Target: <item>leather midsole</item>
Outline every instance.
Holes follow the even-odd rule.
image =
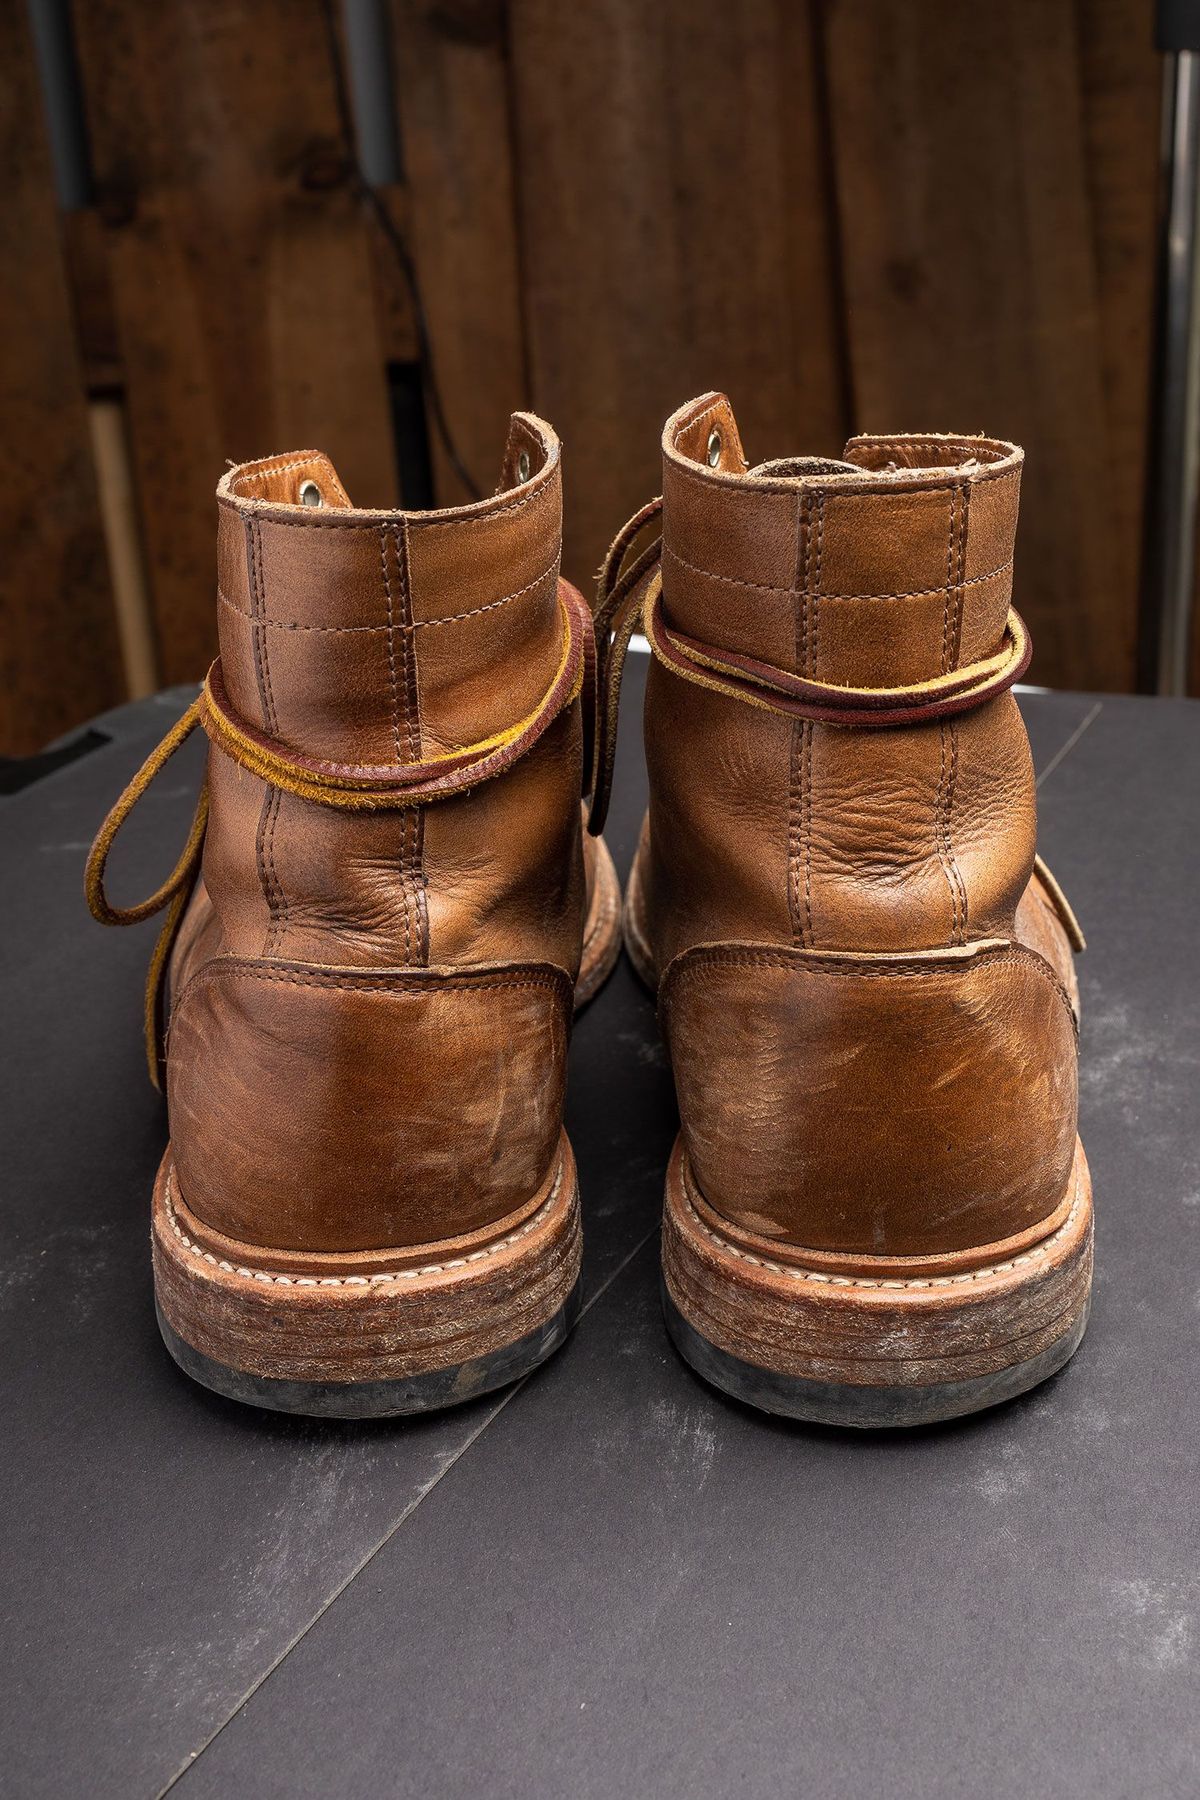
[[[581,1258],[581,1226],[574,1160],[565,1139],[558,1177],[540,1207],[515,1230],[476,1251],[364,1274],[317,1275],[288,1273],[220,1259],[188,1236],[170,1199],[171,1165],[168,1157],[156,1182],[152,1218],[152,1244],[157,1301],[173,1331],[196,1350],[227,1367],[277,1379],[335,1382],[392,1379],[458,1365],[508,1345],[549,1320],[566,1301],[578,1276]]]
[[[542,1184],[529,1200],[477,1232],[411,1245],[359,1251],[323,1252],[251,1243],[224,1234],[207,1225],[190,1210],[181,1192],[169,1145],[160,1171],[169,1204],[183,1231],[204,1252],[211,1253],[217,1260],[291,1276],[312,1275],[319,1278],[376,1274],[399,1268],[408,1268],[481,1252],[515,1232],[544,1207],[565,1178],[565,1162],[570,1153],[563,1133],[557,1154]]]
[[[1035,1355],[1066,1332],[1088,1301],[1092,1264],[1092,1206],[1086,1159],[1077,1156],[1070,1206],[1060,1227],[1029,1249],[975,1269],[907,1277],[845,1276],[754,1255],[727,1241],[704,1222],[688,1198],[682,1175],[682,1147],[677,1144],[668,1177],[663,1236],[664,1275],[671,1298],[688,1323],[706,1340],[751,1364],[803,1378],[868,1383],[922,1383],[984,1375]]]
[[[685,1152],[681,1159],[681,1176],[688,1200],[703,1224],[720,1239],[757,1257],[822,1272],[870,1279],[905,1278],[956,1274],[1005,1261],[1052,1237],[1066,1221],[1078,1197],[1082,1147],[1077,1139],[1071,1174],[1065,1193],[1052,1212],[1023,1231],[1006,1238],[939,1255],[883,1256],[854,1251],[823,1250],[759,1236],[733,1223],[707,1202],[697,1185]]]

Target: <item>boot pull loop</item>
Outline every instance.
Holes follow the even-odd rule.
[[[92,916],[105,925],[123,926],[140,923],[167,907],[167,914],[151,955],[144,997],[143,1024],[145,1050],[151,1082],[162,1091],[163,1027],[160,1002],[161,989],[172,944],[199,872],[208,815],[208,781],[202,784],[185,846],[170,875],[148,898],[129,907],[113,906],[106,893],[105,880],[107,861],[117,836],[133,808],[165,765],[201,722],[201,703],[199,699],[190,706],[138,770],[105,819],[90,850],[85,869],[85,896]]]
[[[601,834],[607,817],[614,764],[622,674],[629,643],[640,620],[648,584],[660,562],[661,538],[657,537],[637,553],[637,538],[661,515],[662,501],[659,496],[640,509],[618,533],[604,559],[598,579],[594,624],[597,671],[597,692],[593,752],[590,761],[590,804],[587,827],[592,836]]]

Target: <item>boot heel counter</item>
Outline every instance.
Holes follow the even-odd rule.
[[[1077,1089],[1074,1017],[1062,983],[1042,957],[1015,942],[905,958],[837,956],[754,946],[706,946],[675,959],[662,986],[661,1009],[677,1082],[684,1144],[698,1189],[712,1208],[749,1233],[819,1249],[876,1255],[928,1255],[965,1250],[1014,1235],[1051,1216],[1067,1188],[1075,1149]]]
[[[485,1229],[527,1203],[545,1179],[559,1140],[572,995],[567,973],[547,965],[503,965],[456,972],[353,970],[230,958],[210,963],[188,984],[173,1014],[168,1045],[168,1097],[173,1151],[182,1194],[191,1212],[213,1230],[243,1242],[290,1249],[355,1251],[433,1242]]]

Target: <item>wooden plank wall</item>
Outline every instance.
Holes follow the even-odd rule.
[[[1132,686],[1153,279],[1160,72],[1141,0],[739,0],[588,0],[388,0],[403,182],[383,197],[411,253],[444,409],[461,459],[479,490],[493,486],[508,411],[527,404],[553,421],[566,442],[566,571],[586,585],[616,525],[658,486],[658,432],[669,409],[710,386],[731,393],[751,457],[837,450],[853,429],[977,429],[1020,439],[1028,452],[1016,581],[1044,683],[1113,689]],[[101,393],[122,410],[158,679],[195,679],[213,650],[213,488],[224,461],[317,443],[331,452],[355,498],[377,505],[399,497],[389,369],[417,358],[418,323],[398,264],[355,186],[329,50],[338,11],[321,0],[76,0],[73,13],[97,195],[91,210],[56,217],[22,5],[4,0],[16,48],[0,75],[6,166],[17,173],[2,231],[5,442],[22,442],[21,466],[0,488],[3,701],[0,751],[26,751],[122,695],[125,686],[91,461],[88,410]],[[468,493],[432,426],[428,444],[437,500],[453,504]]]
[[[0,258],[4,315],[0,320],[0,430],[5,447],[0,482],[0,754],[30,752],[111,702],[122,692],[122,670],[106,560],[80,363],[62,255],[48,150],[41,122],[32,46],[22,11],[5,20],[6,55],[0,60],[0,151],[7,189],[0,213]]]

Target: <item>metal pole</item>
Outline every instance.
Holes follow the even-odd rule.
[[[1183,0],[1159,0],[1158,45],[1165,52],[1162,149],[1165,202],[1160,245],[1158,307],[1151,441],[1149,448],[1144,567],[1145,633],[1143,640],[1143,680],[1160,694],[1181,695],[1188,691],[1191,617],[1194,601],[1197,504],[1200,493],[1200,49],[1200,4]]]

